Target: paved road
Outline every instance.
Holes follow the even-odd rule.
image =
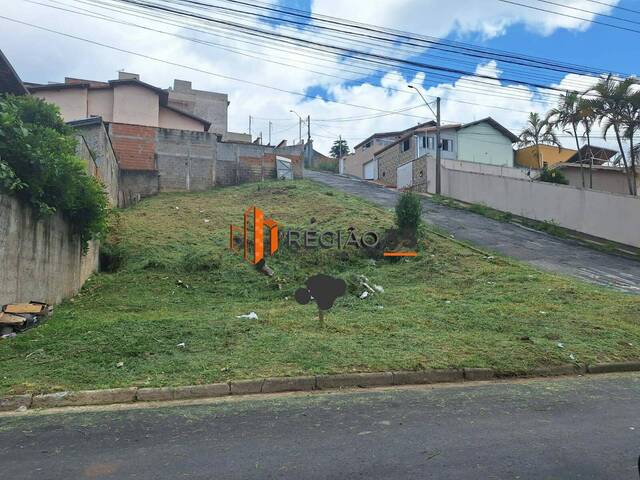
[[[574,276],[592,282],[613,287],[624,291],[640,294],[640,262],[586,248],[574,242],[557,238],[547,234],[526,229],[516,225],[501,222],[470,212],[440,205],[428,199],[424,199],[424,218],[429,222],[451,233],[458,239],[468,241],[483,248],[516,258],[543,269]],[[384,206],[394,207],[398,193],[394,190],[388,189],[368,182],[332,174],[305,170],[305,177],[346,192],[358,195]]]
[[[0,417],[0,479],[68,480],[73,479],[305,479],[548,479],[638,479],[636,463],[640,448],[640,374],[618,375],[518,382],[393,389],[327,394],[284,395],[258,399],[225,401],[203,405],[156,407],[149,409]]]

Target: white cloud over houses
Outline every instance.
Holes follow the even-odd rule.
[[[140,73],[144,81],[162,87],[170,86],[174,78],[191,80],[195,88],[228,93],[230,99],[229,126],[232,131],[248,131],[248,116],[253,116],[253,135],[262,132],[266,142],[270,118],[274,142],[284,138],[292,140],[298,136],[297,117],[290,110],[312,118],[312,135],[319,150],[326,152],[334,138],[341,134],[352,145],[375,131],[398,130],[432,117],[422,101],[407,85],[421,86],[424,96],[442,96],[442,118],[449,122],[464,122],[491,116],[515,132],[523,126],[528,111],[544,112],[551,106],[547,95],[529,87],[503,83],[499,65],[492,61],[477,64],[476,71],[493,78],[481,80],[464,77],[446,82],[427,73],[417,72],[411,77],[391,69],[378,81],[358,81],[368,77],[366,70],[359,76],[336,55],[322,55],[322,62],[301,51],[275,51],[256,38],[254,46],[241,43],[231,35],[206,36],[176,27],[110,13],[109,15],[165,32],[215,42],[217,46],[200,45],[182,38],[57,10],[19,0],[9,0],[3,4],[2,15],[80,37],[224,76],[277,87],[280,91],[255,86],[52,34],[0,19],[0,46],[25,81],[62,81],[65,76],[103,80],[115,78],[119,69]],[[590,24],[560,15],[547,14],[496,1],[459,0],[454,2],[415,0],[340,1],[336,0],[314,0],[312,12],[441,37],[448,36],[488,38],[507,34],[510,25],[521,24],[541,35],[548,35],[558,29],[585,30]],[[603,13],[611,11],[610,7],[578,0],[565,4]],[[315,92],[314,87],[321,87],[335,103],[318,98],[306,98],[288,92]],[[559,85],[563,88],[589,85],[584,78],[569,74]],[[364,106],[384,111],[406,110],[404,115],[375,116],[383,113],[353,106]],[[262,24],[260,28],[272,28],[290,34],[291,30]],[[62,0],[52,5],[74,4],[68,0]],[[77,1],[74,7],[91,8]],[[229,50],[242,49],[244,55]],[[308,31],[298,31],[312,38]]]

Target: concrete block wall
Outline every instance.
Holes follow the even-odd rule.
[[[60,213],[44,219],[38,219],[30,206],[11,196],[0,195],[0,274],[0,304],[20,302],[39,301],[55,304],[77,293],[86,280],[98,267],[98,246],[92,243],[86,255],[82,255],[81,243],[78,237],[72,234],[70,226]]]
[[[276,178],[276,155],[292,160],[294,178],[298,179],[303,177],[303,163],[304,145],[299,145],[276,148],[270,146],[240,143],[220,142],[217,149],[216,166],[216,184],[220,186],[259,181],[263,179]]]
[[[118,206],[122,208],[126,207],[136,202],[145,197],[155,195],[159,192],[159,185],[158,172],[154,170],[153,171],[135,170],[120,170],[119,181],[120,189],[118,193]]]
[[[217,137],[213,133],[158,128],[156,132],[155,145],[156,157],[159,179],[159,191],[185,191],[204,190],[215,186]]]

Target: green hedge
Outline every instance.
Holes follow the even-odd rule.
[[[75,155],[76,142],[71,129],[63,121],[57,107],[31,96],[0,96],[0,191],[11,194],[29,203],[40,218],[60,211],[81,238],[85,252],[89,241],[105,232],[108,207],[107,196],[103,186],[97,179],[89,175],[84,161]]]

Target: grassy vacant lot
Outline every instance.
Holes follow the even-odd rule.
[[[67,389],[193,384],[252,377],[438,367],[493,367],[512,372],[523,372],[532,367],[577,361],[581,363],[640,358],[640,298],[543,272],[503,257],[486,256],[429,232],[417,259],[371,261],[355,251],[281,251],[268,262],[277,274],[267,278],[227,249],[229,223],[241,224],[244,207],[258,205],[285,226],[303,228],[315,226],[319,229],[354,227],[361,230],[392,225],[392,212],[303,180],[286,184],[271,182],[190,194],[163,194],[117,214],[112,235],[125,259],[118,271],[96,275],[76,298],[57,307],[54,316],[45,324],[12,340],[0,341],[0,393],[40,392]],[[314,305],[298,306],[292,295],[310,274],[323,272],[350,279],[361,273],[386,291],[360,300],[361,288],[352,287],[327,316],[325,329],[319,329]],[[235,318],[252,310],[258,313],[259,321]],[[187,289],[177,285],[178,279],[191,286]]]

